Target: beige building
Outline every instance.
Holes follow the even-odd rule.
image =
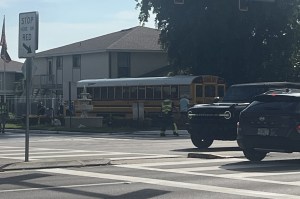
[[[83,79],[115,78],[122,77],[138,77],[147,75],[168,65],[167,53],[162,50],[158,42],[160,30],[139,26],[109,34],[86,40],[42,52],[36,54],[32,70],[33,78],[32,77],[33,98],[47,98],[58,99],[62,101],[69,101],[69,93],[71,93],[71,101],[77,98],[76,88],[76,82]]]
[[[23,63],[14,61],[10,61],[9,63],[4,63],[4,62],[1,58],[0,63],[0,103],[2,103],[6,102],[10,111],[13,112],[15,111],[16,107],[15,108],[17,98],[22,94],[24,87],[23,79],[22,68]]]

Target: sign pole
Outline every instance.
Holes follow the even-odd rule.
[[[30,105],[30,98],[29,100],[30,94],[30,85],[31,73],[30,75],[31,70],[30,69],[32,65],[32,58],[27,58],[26,61],[26,124],[25,141],[25,162],[28,162],[29,160],[29,123]]]
[[[39,21],[38,12],[28,12],[26,13],[20,13],[19,16],[19,58],[26,58],[26,120],[25,143],[25,162],[29,162],[29,129],[30,117],[29,119],[30,111],[30,102],[31,82],[31,78],[32,74],[31,70],[33,63],[33,59],[35,55],[35,50],[39,49],[38,48],[38,25]]]
[[[4,103],[6,106],[6,62],[4,61],[3,60],[4,66],[3,80],[4,94]]]

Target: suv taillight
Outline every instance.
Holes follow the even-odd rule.
[[[300,125],[299,123],[296,127],[297,132],[300,134]]]

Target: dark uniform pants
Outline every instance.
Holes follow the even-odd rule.
[[[168,127],[172,126],[173,130],[173,132],[176,132],[177,133],[176,125],[174,125],[174,123],[173,116],[170,114],[164,114],[163,112],[162,116],[161,125],[161,132],[163,132],[164,133]]]

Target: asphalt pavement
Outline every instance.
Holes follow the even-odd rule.
[[[79,167],[98,166],[108,165],[113,162],[108,158],[98,159],[75,160],[77,159],[59,160],[53,159],[49,161],[37,161],[39,160],[25,162],[25,159],[24,161],[0,158],[0,172],[16,170],[40,169],[55,168]],[[210,159],[231,158],[228,156],[215,155],[208,152],[200,153],[202,152],[193,152],[187,154],[187,158],[195,158]],[[61,133],[62,134],[82,134],[82,132],[59,132],[43,130],[30,130],[30,133],[51,134]],[[24,136],[25,131],[17,129],[8,129],[6,134],[1,134],[0,136],[4,137],[9,136],[13,134],[23,134]],[[138,134],[142,134],[144,132],[137,132]],[[156,133],[159,135],[159,132]]]

